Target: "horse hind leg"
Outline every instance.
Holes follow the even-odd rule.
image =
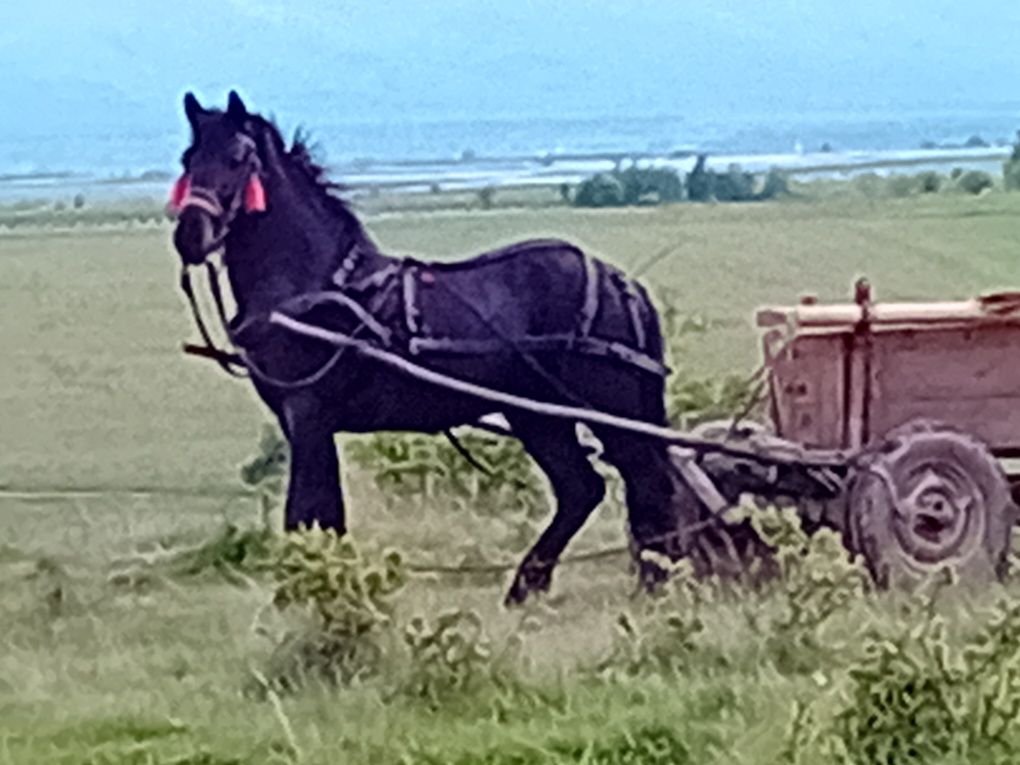
[[[529,551],[520,565],[505,600],[507,606],[524,602],[531,593],[547,591],[550,587],[553,569],[566,546],[601,501],[605,492],[605,482],[588,460],[587,451],[578,440],[574,423],[514,415],[508,418],[514,432],[530,455],[550,480],[557,504],[553,518],[536,543]]]
[[[678,476],[665,445],[612,430],[600,429],[595,433],[603,445],[603,458],[617,469],[624,483],[630,532],[641,581],[646,588],[652,588],[666,578],[668,572],[641,553],[649,552],[663,556],[672,561],[689,556],[694,552],[703,513],[697,497]]]

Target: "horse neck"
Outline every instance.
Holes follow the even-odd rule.
[[[325,192],[295,168],[280,167],[270,171],[266,182],[268,211],[257,217],[243,217],[226,242],[225,262],[232,289],[241,312],[247,314],[268,312],[284,301],[297,295],[327,288],[346,257],[356,248],[360,271],[371,264],[388,259],[381,255],[353,215],[341,215],[326,202]]]

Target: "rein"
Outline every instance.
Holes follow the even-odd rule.
[[[223,350],[213,340],[197,300],[188,265],[181,269],[180,287],[188,299],[194,322],[205,345],[185,343],[181,347],[185,354],[212,359],[230,376],[239,379],[254,378],[267,385],[286,390],[301,388],[316,384],[331,371],[347,351],[344,347],[338,348],[322,366],[304,377],[288,380],[276,377],[259,368],[244,349],[236,344],[234,339],[241,331],[231,329],[218,270],[211,261],[205,262],[209,288],[221,326],[234,350]],[[367,328],[386,346],[390,345],[391,333],[358,303],[339,290],[303,294],[284,302],[277,309],[304,313],[325,302],[337,304],[350,310],[359,322],[350,335],[355,337]],[[360,258],[356,245],[344,259],[333,280],[338,288],[343,287]],[[191,205],[197,197],[192,189],[188,189],[186,200]],[[396,284],[392,283],[382,293],[381,297],[386,297]],[[215,250],[222,244],[222,240],[216,243]]]
[[[212,339],[206,325],[194,291],[189,268],[185,266],[181,270],[180,286],[188,300],[195,324],[205,345],[184,344],[183,349],[185,353],[212,359],[230,376],[241,379],[246,379],[249,375],[242,371],[238,371],[237,366],[243,369],[247,366],[241,355],[220,349]],[[210,284],[215,297],[221,321],[229,337],[229,331],[225,318],[225,312],[222,306],[222,294],[219,287],[217,274],[211,264],[207,264]]]

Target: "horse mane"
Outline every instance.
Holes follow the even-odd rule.
[[[347,200],[342,196],[348,187],[329,178],[328,170],[323,163],[316,155],[321,153],[319,146],[310,143],[310,134],[300,127],[295,132],[290,147],[286,147],[281,131],[274,121],[258,115],[249,115],[257,131],[273,143],[277,153],[284,157],[309,181],[311,186],[319,192],[320,199],[327,210],[341,221],[347,229],[355,233],[360,240],[367,240],[362,226]]]

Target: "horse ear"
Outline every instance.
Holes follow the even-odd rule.
[[[184,97],[184,108],[187,119],[193,128],[197,128],[197,123],[198,117],[206,111],[199,103],[197,99],[192,92],[187,92]]]
[[[248,115],[247,109],[242,100],[236,91],[231,90],[228,99],[227,115],[233,120],[239,123],[243,123],[247,119]]]

